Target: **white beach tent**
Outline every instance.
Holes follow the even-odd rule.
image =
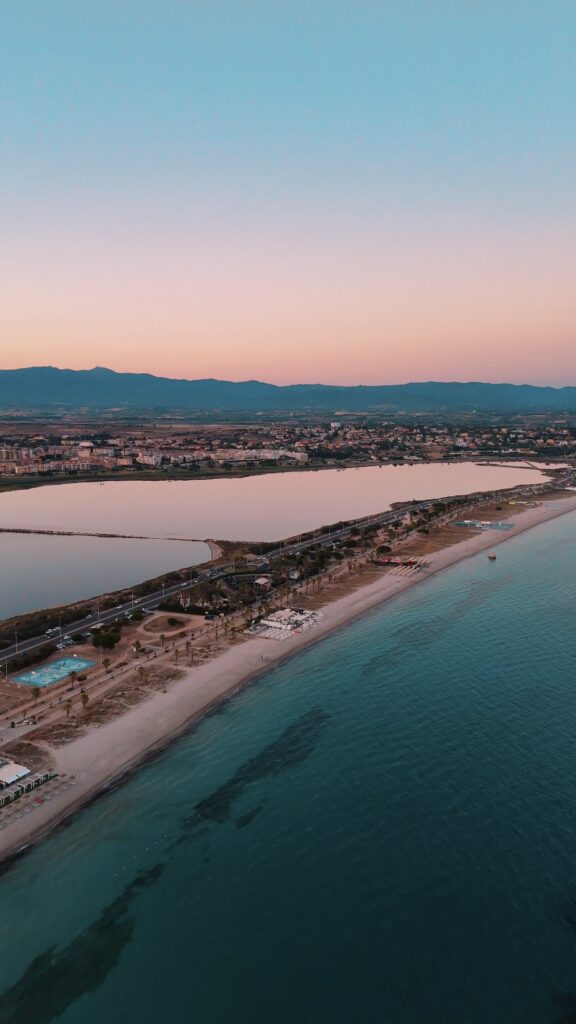
[[[17,764],[13,762],[0,763],[0,790],[17,782],[31,774],[31,769]]]

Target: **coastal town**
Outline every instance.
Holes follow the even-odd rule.
[[[576,308],[574,297],[576,110],[576,3],[319,2],[27,0],[2,4],[0,79],[2,247],[0,434],[0,1024],[576,1024],[576,629]]]
[[[429,422],[426,417],[381,419],[346,415],[337,420],[325,421],[313,418],[305,422],[280,421],[242,424],[211,423],[207,425],[160,423],[142,428],[130,424],[105,430],[94,422],[45,425],[27,422],[12,423],[0,438],[0,487],[59,478],[83,479],[134,476],[195,477],[279,469],[315,469],[323,467],[411,462],[454,461],[470,458],[501,459],[562,459],[576,453],[576,420],[570,417],[516,417],[511,421],[482,422],[473,417]]]

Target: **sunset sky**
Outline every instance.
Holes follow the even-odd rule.
[[[0,366],[47,364],[79,368],[101,365],[178,377],[256,378],[276,382],[386,383],[431,379],[474,379],[576,385],[576,6],[572,0],[329,0],[21,0],[2,4],[0,15]]]

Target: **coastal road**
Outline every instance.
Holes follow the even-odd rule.
[[[60,643],[64,636],[74,638],[94,629],[95,624],[111,624],[138,609],[145,611],[155,611],[159,604],[171,597],[176,596],[200,583],[210,581],[224,574],[227,568],[224,566],[199,572],[192,580],[166,586],[140,599],[131,600],[119,604],[113,608],[101,610],[99,614],[94,613],[63,626],[50,636],[44,634],[15,643],[0,653],[0,665],[5,666],[6,662],[15,656],[35,650],[44,645]]]
[[[138,609],[145,611],[155,611],[166,599],[178,596],[201,583],[212,582],[225,576],[234,567],[226,564],[208,568],[198,573],[191,579],[168,585],[142,598],[123,602],[112,608],[99,611],[65,625],[56,633],[50,636],[42,635],[17,642],[0,652],[0,671],[6,669],[7,662],[15,656],[33,651],[49,643],[58,644],[64,636],[75,638],[93,629],[95,624],[110,624]],[[318,531],[301,539],[282,544],[266,553],[261,562],[270,563],[291,556],[295,556],[312,547],[327,547],[358,530],[372,525],[383,526],[390,524],[402,517],[408,510],[415,513],[428,509],[442,499],[436,498],[408,503],[400,509],[389,510],[349,522],[332,530]],[[470,505],[487,500],[498,500],[518,494],[528,493],[525,488],[520,488],[515,492],[511,490],[490,492],[468,496]],[[568,481],[558,482],[557,486],[567,485]]]
[[[76,638],[93,629],[95,624],[111,624],[138,609],[145,611],[155,611],[161,603],[172,597],[177,597],[201,583],[213,582],[230,572],[232,565],[220,565],[200,571],[191,579],[168,585],[142,598],[121,603],[110,609],[104,609],[65,625],[49,637],[44,634],[15,643],[0,653],[0,666],[5,667],[7,662],[15,656],[33,651],[47,644],[57,644],[65,637]],[[278,547],[266,553],[262,560],[268,563],[291,556],[296,556],[311,547],[327,546],[350,535],[353,531],[372,525],[383,525],[396,521],[401,514],[397,509],[356,520],[325,533],[320,532]],[[409,508],[416,513],[434,504],[432,500],[413,503]]]
[[[110,609],[104,609],[65,625],[49,637],[44,634],[15,643],[0,653],[0,666],[5,668],[8,661],[15,656],[33,651],[47,644],[57,644],[66,636],[74,639],[93,629],[95,624],[111,624],[138,609],[145,611],[155,611],[161,603],[172,597],[177,597],[201,583],[212,582],[225,576],[231,569],[232,565],[220,565],[197,573],[192,579],[168,585],[142,598],[121,603]],[[386,512],[354,521],[327,533],[319,533],[281,546],[267,553],[262,559],[268,563],[290,556],[295,556],[313,546],[327,546],[351,534],[354,530],[374,524],[384,525],[397,519],[400,513],[396,510]],[[415,512],[432,505],[431,501],[415,503],[411,507]]]

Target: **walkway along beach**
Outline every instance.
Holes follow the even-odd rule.
[[[91,729],[83,736],[53,750],[56,770],[75,783],[29,813],[7,825],[0,833],[0,860],[17,854],[97,796],[107,787],[185,731],[208,711],[270,668],[378,605],[466,558],[493,549],[525,531],[576,510],[576,495],[570,492],[564,498],[520,511],[508,520],[514,526],[508,531],[485,531],[428,555],[428,571],[415,575],[385,575],[347,595],[322,606],[322,617],[315,628],[277,642],[256,638],[232,645],[212,660],[187,669],[165,692],[159,692],[113,720]]]

